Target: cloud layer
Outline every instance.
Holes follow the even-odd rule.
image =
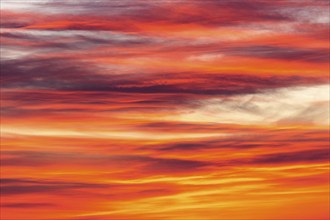
[[[329,172],[328,168],[329,150],[329,6],[326,0],[292,0],[274,1],[252,0],[188,0],[165,1],[125,0],[118,1],[56,0],[13,1],[3,0],[1,4],[1,178],[1,219],[66,220],[101,220],[114,219],[137,220],[160,220],[277,219],[326,219],[329,214]]]

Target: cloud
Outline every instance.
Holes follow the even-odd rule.
[[[226,126],[221,124],[213,125],[213,130],[211,124],[209,129],[205,132],[215,132],[220,130],[230,135],[219,137],[213,137],[187,141],[178,141],[142,147],[144,150],[151,149],[161,153],[174,152],[180,153],[181,152],[204,152],[225,151],[229,151],[233,150],[238,151],[246,151],[255,149],[259,149],[264,151],[278,149],[284,150],[290,148],[296,149],[296,145],[309,147],[311,145],[316,144],[319,146],[325,146],[329,138],[327,129],[320,129],[313,131],[299,130],[293,129],[295,128],[272,129],[261,127],[254,128],[237,126],[230,125]],[[192,130],[196,129],[203,130],[202,125],[199,129],[197,124],[191,127]]]
[[[216,60],[219,59],[220,59],[224,56],[221,54],[204,54],[200,55],[195,55],[188,57],[188,60],[194,61],[195,60],[199,61],[203,61],[207,62]]]
[[[68,53],[76,51],[84,51],[90,49],[96,49],[100,46],[106,45],[107,49],[113,48],[117,49],[124,48],[130,48],[153,45],[157,43],[157,39],[144,36],[140,36],[137,34],[129,34],[105,31],[99,31],[95,33],[91,31],[79,31],[65,32],[49,31],[45,30],[41,31],[29,30],[17,30],[15,31],[12,30],[8,31],[4,31],[1,35],[3,42],[3,46],[2,48],[6,53],[3,53],[3,60],[8,56],[6,51],[27,49],[28,48],[34,52],[33,54],[39,53],[50,54],[57,52],[64,53]]]
[[[176,172],[188,172],[201,169],[213,164],[211,163],[195,160],[178,159],[168,158],[158,158],[149,156],[129,155],[100,155],[96,154],[92,155],[90,154],[66,153],[23,151],[10,151],[8,152],[4,151],[3,154],[9,156],[9,158],[2,159],[2,166],[19,167],[46,167],[52,165],[82,165],[96,168],[107,167],[110,169],[127,168],[135,169],[136,167],[140,167],[142,173],[150,173],[149,172],[158,174]],[[45,187],[40,187],[41,190],[53,189],[53,185],[45,185]],[[68,185],[62,184],[63,186],[74,187],[79,187],[79,184]],[[6,183],[10,182],[10,178],[9,180],[2,180]],[[34,190],[35,186],[30,189]]]
[[[155,159],[157,160],[153,160],[150,164],[146,166],[146,169],[157,173],[172,173],[183,172],[188,173],[192,171],[195,171],[199,169],[214,165],[214,164],[207,162],[190,160],[174,159]]]
[[[200,101],[200,107],[183,115],[170,117],[168,118],[177,118],[183,122],[196,122],[200,121],[209,122],[234,123],[241,124],[263,124],[292,123],[328,125],[329,119],[329,85],[320,85],[318,86],[308,86],[285,88],[273,90],[266,90],[257,94],[241,95],[234,96],[229,99],[212,99]],[[299,121],[305,112],[308,112],[303,120]]]
[[[166,2],[160,2],[140,1],[136,2],[128,1],[120,2],[98,1],[93,3],[89,2],[66,2],[62,1],[52,2],[36,1],[32,3],[19,4],[11,2],[3,2],[3,10],[13,9],[21,7],[21,11],[44,11],[38,14],[51,14],[51,18],[44,16],[43,22],[37,20],[30,23],[28,27],[33,29],[74,30],[113,30],[132,31],[151,30],[159,24],[167,24],[173,26],[191,25],[191,24],[208,27],[229,26],[264,23],[294,22],[302,17],[302,15],[310,14],[315,15],[310,17],[320,17],[320,13],[314,13],[320,11],[324,13],[322,9],[323,4],[319,1],[315,3],[310,2],[305,4],[293,1],[273,3],[256,0],[243,1],[241,0],[233,1],[208,1],[203,3],[196,1],[187,3],[186,1]],[[123,25],[116,24],[115,20],[120,20]],[[318,22],[323,19],[314,18]],[[74,12],[70,9],[76,8]],[[310,5],[313,9],[308,8]]]
[[[97,184],[77,182],[66,182],[52,181],[42,180],[22,179],[1,179],[1,191],[2,195],[9,195],[24,194],[37,193],[35,194],[41,193],[45,194],[56,193],[63,191],[70,190],[82,189],[91,188],[103,188],[107,185],[101,184]]]
[[[144,76],[127,74],[118,74],[112,73],[108,70],[88,62],[78,62],[72,59],[52,58],[44,58],[40,59],[20,59],[4,61],[2,63],[3,88],[34,89],[43,89],[73,91],[107,91],[131,93],[155,93],[184,94],[223,95],[229,95],[249,93],[255,93],[260,89],[267,88],[282,87],[290,85],[295,85],[308,84],[313,82],[320,82],[322,79],[310,77],[294,76],[254,76],[254,78],[245,75],[207,74],[202,74],[185,72],[176,74],[163,79],[164,73],[145,74]],[[190,76],[189,75],[194,77],[190,79],[186,77]],[[194,87],[189,86],[194,82]]]
[[[329,150],[327,149],[317,149],[313,150],[309,150],[293,152],[284,153],[268,154],[260,156],[256,158],[251,161],[252,163],[263,164],[271,164],[286,163],[290,163],[305,162],[305,163],[317,161],[327,161],[329,157]]]
[[[277,46],[263,45],[258,46],[253,46],[238,48],[231,48],[231,54],[241,56],[247,56],[259,58],[274,59],[293,61],[317,62],[324,63],[328,63],[330,58],[329,55],[330,55],[328,50],[324,48],[309,49],[301,48],[289,48]]]
[[[2,0],[1,5],[1,158],[2,169],[1,191],[6,201],[2,205],[1,219],[123,219],[127,220],[170,219],[326,219],[328,215],[328,151],[329,131],[328,22],[328,1],[302,0],[271,1],[259,0],[177,0],[173,1],[129,0],[112,1],[104,0],[91,1],[44,0],[22,1]]]
[[[6,208],[15,208],[19,209],[24,208],[22,209],[39,208],[53,208],[55,205],[51,203],[5,203],[1,204],[1,207]]]
[[[265,147],[269,147],[269,145],[270,144],[260,143],[238,143],[243,140],[235,141],[230,141],[220,140],[216,141],[212,140],[213,141],[202,141],[194,142],[188,143],[190,142],[184,143],[178,143],[163,147],[159,149],[160,152],[165,151],[183,151],[200,150],[221,149],[229,148],[238,149],[244,149],[255,148],[260,147],[258,148]],[[276,146],[276,144],[271,144],[270,146],[272,147]]]

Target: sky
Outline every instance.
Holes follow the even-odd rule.
[[[329,218],[329,89],[329,2],[325,0],[125,0],[1,0],[1,219],[12,220],[277,220],[325,220]]]

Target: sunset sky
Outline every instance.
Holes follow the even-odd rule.
[[[329,84],[329,0],[53,0],[1,0],[1,220],[325,220],[329,218]]]

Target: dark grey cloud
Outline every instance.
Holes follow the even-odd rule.
[[[251,161],[251,163],[262,164],[269,164],[286,163],[307,162],[321,161],[325,161],[329,160],[330,156],[330,152],[329,149],[317,149],[313,150],[309,150],[283,153],[267,154],[259,156],[255,158]]]
[[[21,28],[25,27],[29,25],[29,23],[19,22],[11,22],[7,21],[9,22],[1,22],[1,28]]]
[[[23,49],[27,50],[28,49],[40,53],[71,53],[79,50],[83,51],[99,47],[103,45],[107,47],[107,55],[110,56],[112,55],[121,56],[117,51],[115,55],[111,53],[111,48],[131,48],[156,44],[159,40],[155,38],[148,37],[135,34],[129,34],[106,31],[72,31],[68,32],[48,31],[19,30],[15,31],[1,33],[0,36],[3,39],[2,48],[22,50]],[[5,59],[6,55],[4,52],[3,56]],[[21,42],[18,44],[17,40]],[[23,42],[25,46],[22,46]]]
[[[275,148],[286,148],[295,147],[299,143],[303,143],[312,146],[316,144],[320,147],[326,146],[329,140],[328,131],[326,130],[319,130],[311,132],[301,131],[297,131],[292,129],[282,130],[273,130],[269,131],[263,130],[258,130],[244,129],[242,128],[238,129],[227,127],[224,125],[208,125],[211,127],[196,125],[186,125],[186,127],[180,128],[185,131],[191,131],[195,130],[212,132],[221,131],[232,134],[234,136],[224,137],[223,136],[210,138],[205,140],[189,141],[180,141],[173,143],[161,144],[141,147],[144,149],[151,149],[160,152],[182,151],[184,152],[206,150],[218,150],[235,149],[244,150],[252,148],[268,149]],[[176,126],[174,124],[168,128]],[[259,134],[255,136],[254,132]],[[163,130],[167,130],[164,127]]]
[[[97,184],[78,182],[63,182],[57,181],[41,180],[25,179],[16,179],[0,179],[1,187],[1,194],[4,195],[28,194],[31,193],[45,193],[47,194],[60,192],[68,190],[86,189],[91,188],[104,188],[109,186],[102,184]]]
[[[20,208],[18,209],[25,208],[27,209],[32,208],[48,208],[46,207],[50,208],[54,207],[57,205],[50,203],[4,203],[0,205],[2,206],[0,207],[7,208]]]
[[[162,159],[156,158],[158,159],[153,160],[145,167],[147,171],[152,171],[158,173],[167,173],[186,172],[195,171],[209,166],[213,166],[215,165],[209,162],[191,160],[173,159]]]
[[[4,151],[2,155],[9,155],[11,158],[1,160],[2,166],[33,167],[37,167],[57,164],[68,165],[100,166],[105,167],[122,166],[131,167],[140,166],[143,171],[148,172],[164,173],[171,172],[186,172],[190,170],[197,170],[213,164],[201,161],[179,159],[165,158],[158,158],[149,156],[129,155],[101,155],[97,154],[93,155],[89,154],[67,153],[46,152],[24,151]],[[11,183],[11,179],[5,179],[3,183]],[[45,190],[48,188],[52,189],[52,185],[45,185]],[[15,182],[19,182],[16,179]]]
[[[167,74],[163,73],[147,74],[133,74],[114,74],[110,71],[86,62],[79,62],[75,60],[55,58],[46,58],[42,59],[26,59],[6,60],[1,62],[2,88],[32,89],[43,89],[73,91],[108,91],[130,93],[158,93],[181,94],[220,95],[229,95],[254,93],[261,89],[281,87],[292,85],[299,85],[322,82],[325,83],[320,79],[311,77],[285,76],[267,76],[253,77],[239,74],[230,76],[226,76],[226,74],[193,74],[196,79],[196,84],[192,87],[190,82],[184,83],[171,83],[177,79],[187,79],[192,73],[185,73]],[[164,83],[154,83],[161,78]],[[163,79],[166,74],[166,80]]]
[[[3,88],[39,89],[62,90],[92,90],[97,88],[98,84],[101,91],[106,89],[104,87],[110,87],[112,80],[116,79],[114,75],[109,79],[97,73],[99,69],[92,67],[87,63],[75,62],[64,59],[17,59],[15,60],[6,60],[1,63],[2,85]]]
[[[149,111],[160,110],[158,111],[172,110],[181,106],[189,105],[190,96],[186,94],[178,94],[175,98],[170,94],[147,94],[125,93],[106,91],[74,91],[70,92],[66,91],[48,91],[25,90],[23,91],[10,91],[2,92],[2,100],[5,101],[15,100],[15,103],[1,106],[1,112],[2,116],[13,117],[20,117],[47,114],[75,113],[104,112],[127,112],[143,110],[144,111]],[[32,106],[39,106],[39,109],[31,109]],[[59,106],[55,109],[50,106],[56,105]],[[98,106],[98,108],[91,108],[94,106]],[[73,103],[76,107],[72,107]]]
[[[241,143],[238,141],[227,141],[220,140],[216,141],[202,141],[198,143],[181,143],[171,144],[171,145],[159,148],[159,151],[183,151],[200,150],[221,149],[230,148],[243,149],[269,147],[276,147],[281,145],[279,144],[274,144],[276,143],[271,144],[253,143]]]
[[[328,13],[327,8],[329,4],[324,1],[292,1],[288,0],[280,1],[248,0],[207,0],[203,1],[199,0],[187,1],[134,1],[130,0],[116,1],[109,1],[105,0],[95,1],[65,1],[61,0],[57,1],[42,1],[36,0],[28,3],[6,2],[5,7],[2,7],[5,12],[12,5],[19,4],[28,6],[26,12],[33,12],[40,17],[23,15],[12,15],[7,18],[3,18],[1,22],[3,27],[16,28],[27,27],[33,29],[53,30],[62,31],[85,30],[96,31],[100,30],[111,31],[117,31],[129,33],[141,31],[136,23],[159,24],[166,23],[174,25],[190,24],[194,24],[211,27],[228,26],[236,26],[240,27],[250,25],[258,29],[282,29],[277,24],[283,27],[284,22],[291,23],[294,31],[308,35],[312,32],[323,31],[328,29],[328,22],[317,22]],[[39,26],[37,25],[49,22],[63,21],[69,22],[62,26]],[[328,35],[327,31],[322,34],[323,38]],[[66,45],[55,44],[54,47],[60,47]],[[305,27],[306,22],[314,27]],[[320,38],[320,34],[316,34],[312,37]],[[82,43],[77,46],[82,48]],[[120,23],[112,21],[120,21]]]

